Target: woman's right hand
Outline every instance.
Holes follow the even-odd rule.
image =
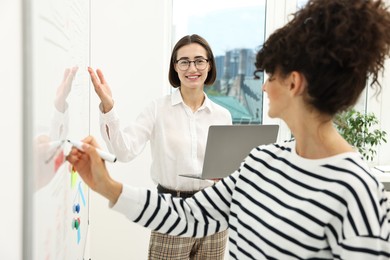
[[[78,172],[79,175],[83,180],[91,189],[105,197],[113,204],[116,203],[122,191],[122,183],[118,182],[111,178],[104,162],[99,155],[96,150],[99,146],[95,139],[91,136],[89,136],[82,140],[83,144],[81,150],[77,148],[73,147],[69,154],[67,155],[66,160],[73,166],[74,170]]]
[[[103,113],[106,113],[110,111],[113,107],[114,102],[112,98],[112,93],[110,88],[103,75],[102,71],[99,69],[96,70],[96,74],[95,72],[92,68],[88,67],[88,71],[90,75],[92,83],[93,83],[95,91],[99,97],[101,101]]]

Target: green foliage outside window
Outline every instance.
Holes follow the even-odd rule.
[[[337,114],[334,121],[337,129],[342,136],[353,146],[360,152],[367,161],[373,161],[374,157],[377,152],[375,148],[383,142],[385,143],[387,142],[386,137],[387,133],[377,128],[379,121],[376,116],[372,113],[362,113],[354,109],[351,109],[344,112]]]

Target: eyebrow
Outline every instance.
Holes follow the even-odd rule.
[[[187,57],[181,57],[177,60],[185,60],[183,59],[188,60],[191,58]],[[195,56],[194,59],[200,59],[198,58],[208,59],[203,56]]]

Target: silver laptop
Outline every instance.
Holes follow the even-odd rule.
[[[201,179],[216,179],[223,178],[229,175],[239,168],[244,159],[247,157],[252,149],[260,145],[274,143],[277,139],[279,129],[279,125],[214,125],[209,127],[208,137],[206,145],[205,156],[201,175],[193,175],[183,174],[179,176]]]

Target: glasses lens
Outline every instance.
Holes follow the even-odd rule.
[[[177,62],[179,69],[183,70],[187,70],[189,67],[190,62],[187,60],[180,60]]]
[[[187,60],[179,60],[177,63],[177,64],[179,68],[179,69],[184,70],[188,69],[189,65],[190,67],[190,62]]]
[[[198,59],[194,61],[195,64],[197,69],[202,70],[206,68],[207,64],[207,60],[203,59]]]
[[[181,70],[187,70],[189,68],[191,63],[193,62],[196,68],[200,70],[202,70],[206,68],[207,66],[208,60],[204,59],[197,59],[193,61],[187,60],[181,60],[177,61],[178,67]]]

